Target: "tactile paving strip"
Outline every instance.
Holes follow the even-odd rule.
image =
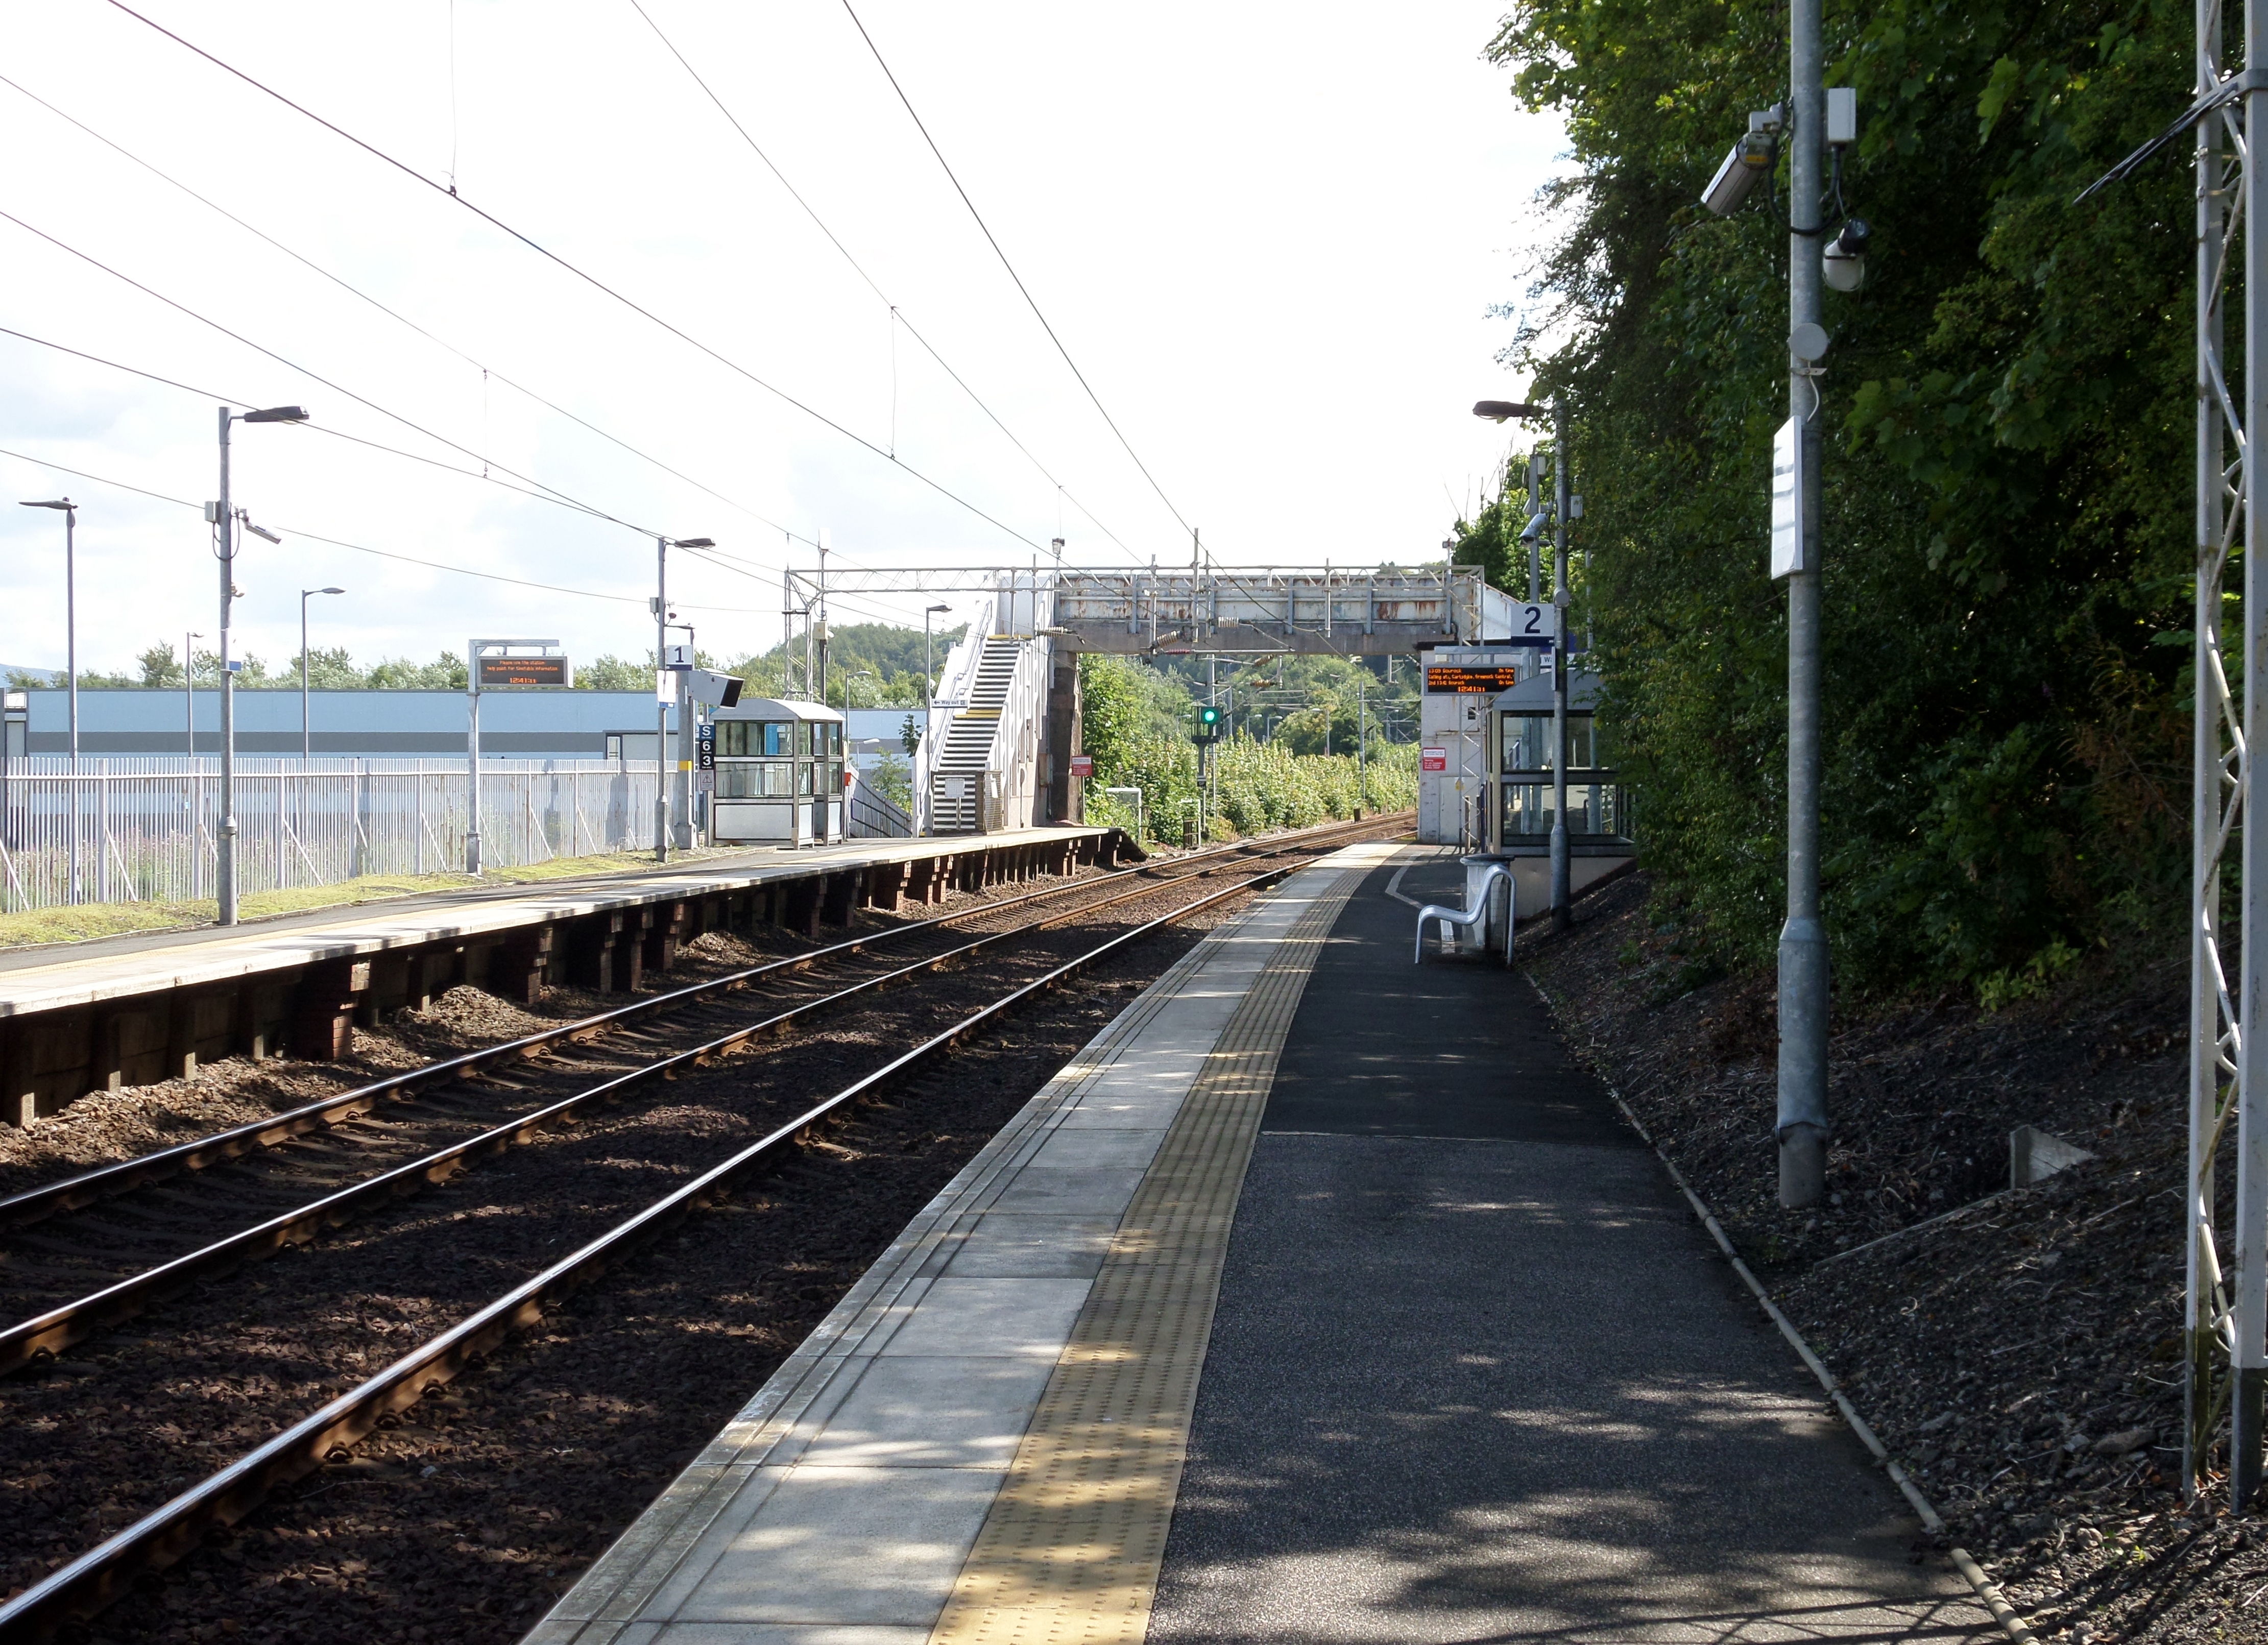
[[[1307,979],[1340,910],[1377,861],[1366,859],[1331,882],[1286,932],[1216,1044],[1133,1199],[998,1497],[931,1638],[932,1645],[1138,1645],[1145,1632],[1186,1451],[1191,1417],[1238,1197],[1281,1049]]]

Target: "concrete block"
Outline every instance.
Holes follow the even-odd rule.
[[[887,1492],[876,1489],[875,1469],[798,1467],[773,1491],[759,1513],[732,1539],[731,1557],[711,1568],[670,1620],[673,1634],[690,1623],[748,1623],[836,1627],[880,1624],[925,1629],[933,1624],[990,1509],[1002,1478],[1001,1471],[972,1469],[894,1469]]]
[[[805,1451],[798,1466],[858,1466],[885,1468],[978,1468],[1004,1471],[1012,1460],[1054,1368],[1054,1359],[884,1357],[868,1362],[856,1386]]]
[[[2013,1130],[2009,1137],[2011,1187],[2030,1186],[2071,1167],[2095,1159],[2095,1154],[2029,1125]]]
[[[883,1357],[1003,1358],[1036,1360],[1053,1365],[1092,1287],[1086,1278],[947,1278],[933,1281],[910,1315],[880,1350]]]

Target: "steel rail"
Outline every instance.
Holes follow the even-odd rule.
[[[1143,938],[1220,902],[1286,877],[1300,865],[1283,865],[1201,897],[1115,937],[997,1000],[798,1116],[491,1302],[216,1473],[146,1515],[0,1606],[0,1643],[43,1637],[70,1619],[99,1612],[122,1582],[146,1568],[169,1563],[194,1548],[210,1527],[241,1519],[276,1485],[298,1478],[372,1432],[382,1417],[407,1408],[527,1324],[581,1283],[668,1228],[836,1112],[947,1051],[981,1027]]]
[[[683,1050],[660,1056],[468,1138],[352,1184],[0,1331],[0,1375],[51,1362],[63,1350],[205,1279],[217,1278],[287,1246],[309,1242],[327,1228],[342,1227],[361,1211],[447,1182],[474,1163],[496,1155],[596,1102],[612,1099],[655,1078],[668,1079],[785,1028],[925,972],[935,971],[986,948],[1133,900],[1158,896],[1177,884],[1221,872],[1232,865],[1217,865],[1161,884],[1137,886],[1101,900],[979,936],[963,944],[779,1011]]]
[[[367,1114],[386,1099],[408,1100],[426,1086],[505,1062],[530,1058],[562,1043],[587,1041],[648,1015],[662,1014],[716,993],[740,989],[767,977],[788,973],[956,922],[1139,875],[1158,875],[1195,861],[1223,855],[1263,857],[1303,848],[1315,838],[1373,827],[1389,818],[1322,826],[1256,851],[1256,842],[1240,842],[1154,864],[1147,862],[863,935],[693,985],[409,1070],[242,1125],[0,1198],[0,1226],[24,1226],[129,1191],[147,1182],[239,1158]]]

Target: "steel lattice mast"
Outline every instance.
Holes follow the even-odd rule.
[[[2196,122],[2197,379],[2195,687],[2190,1128],[2184,1215],[2186,1247],[2184,1495],[2207,1488],[2223,1421],[2228,1421],[2228,1476],[2233,1504],[2248,1503],[2261,1481],[2263,1361],[2268,1357],[2268,1271],[2262,1243],[2268,1232],[2268,1067],[2262,1037],[2268,949],[2268,830],[2245,829],[2252,771],[2249,751],[2268,730],[2261,682],[2267,572],[2253,502],[2258,476],[2250,430],[2268,427],[2268,292],[2256,276],[2263,243],[2250,229],[2268,203],[2268,175],[2250,164],[2248,129],[2268,111],[2268,96],[2248,77],[2241,96],[2220,100]],[[2222,620],[2228,560],[2241,535],[2244,550],[2242,704],[2229,690]],[[2196,90],[2201,107],[2227,85],[2221,0],[2198,0]],[[2234,840],[2240,890],[2235,986],[2224,964],[2227,912],[2220,871]],[[2234,1224],[2223,1236],[2214,1164],[2233,1126],[2238,1152]],[[2227,304],[2232,287],[2242,294],[2245,360],[2234,389],[2226,347]],[[2262,63],[2262,21],[2252,0],[2244,18],[2245,67]]]

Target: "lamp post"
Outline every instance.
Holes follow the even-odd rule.
[[[303,771],[311,760],[311,728],[307,600],[314,594],[333,595],[343,594],[346,591],[338,586],[326,586],[320,589],[300,589],[302,642],[300,660],[300,671],[302,678]]]
[[[233,808],[233,673],[231,655],[236,521],[231,507],[230,476],[231,429],[232,424],[303,423],[308,418],[306,409],[293,404],[236,414],[225,405],[217,409],[219,461],[219,500],[208,509],[208,518],[216,526],[219,581],[218,660],[221,676],[220,815],[217,834],[217,924],[229,927],[238,923],[238,882],[235,848],[238,827]],[[257,533],[273,542],[272,533]]]
[[[946,603],[936,603],[924,608],[924,654],[923,740],[925,743],[933,733],[933,655],[932,634],[932,619],[939,613],[950,613],[951,606]],[[916,795],[917,815],[925,817],[929,810],[926,795]]]
[[[1550,908],[1552,929],[1563,933],[1572,925],[1566,784],[1568,677],[1565,628],[1572,601],[1568,586],[1568,521],[1571,505],[1568,417],[1564,404],[1556,399],[1549,409],[1521,402],[1484,401],[1474,405],[1474,415],[1501,423],[1513,417],[1552,418],[1554,448],[1554,631],[1552,643],[1553,683],[1553,823],[1550,837]]]
[[[851,682],[861,677],[879,680],[873,670],[861,669],[854,672],[846,677],[845,687],[845,707],[846,714],[854,705],[851,700]]]
[[[200,631],[188,631],[185,634],[183,659],[185,707],[186,752],[193,760],[195,753],[195,741],[193,642],[195,638],[203,637]]]
[[[60,499],[26,501],[18,505],[62,511],[66,518],[66,666],[68,697],[71,830],[69,862],[70,902],[76,904],[82,900],[80,855],[80,796],[77,780],[79,747],[75,633],[75,540],[76,505],[67,497]]]
[[[669,713],[673,694],[667,689],[670,683],[666,667],[669,613],[666,598],[666,550],[668,547],[710,548],[715,545],[708,537],[674,540],[657,535],[657,593],[652,605],[656,623],[657,717],[656,769],[657,790],[654,815],[654,852],[657,863],[667,863],[670,845],[671,790],[666,757]],[[689,770],[684,773],[689,788]]]
[[[1790,416],[1794,424],[1800,563],[1787,578],[1789,642],[1787,913],[1778,948],[1778,1141],[1780,1201],[1787,1208],[1808,1208],[1824,1199],[1830,950],[1820,910],[1821,660],[1820,485],[1823,445],[1812,363],[1823,350],[1801,348],[1797,339],[1820,332],[1822,274],[1821,229],[1793,221],[1800,214],[1820,215],[1823,178],[1823,43],[1820,0],[1793,0],[1790,9],[1792,129],[1790,132]]]

